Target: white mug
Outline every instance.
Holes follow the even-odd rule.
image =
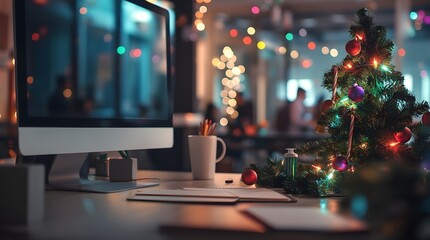
[[[223,159],[226,153],[226,145],[224,141],[220,138],[213,135],[209,136],[195,135],[188,135],[189,150],[190,160],[193,179],[197,180],[210,179],[214,179],[216,162],[217,163]],[[221,154],[218,158],[216,157],[217,149],[217,140],[221,143],[223,149]]]

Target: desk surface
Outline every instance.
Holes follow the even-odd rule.
[[[105,194],[58,191],[46,191],[45,198],[45,212],[44,221],[33,223],[25,227],[13,226],[0,226],[0,239],[128,239],[224,239],[316,239],[364,239],[368,237],[365,233],[357,234],[323,234],[304,232],[280,232],[270,231],[263,234],[265,227],[257,221],[241,213],[240,209],[256,204],[260,205],[273,203],[242,203],[234,205],[224,205],[190,204],[128,201],[126,199],[133,191]],[[150,178],[155,177],[161,179],[161,184],[156,188],[201,187],[225,187],[224,179],[232,178],[235,182],[226,186],[244,186],[240,181],[240,174],[216,174],[216,180],[208,180],[192,181],[190,172],[182,172],[139,171],[140,176]],[[297,203],[275,203],[287,207],[303,206],[318,207],[324,206],[330,211],[336,211],[340,208],[338,199],[298,198]]]

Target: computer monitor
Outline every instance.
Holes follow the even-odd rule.
[[[19,151],[24,155],[57,155],[48,178],[50,184],[61,188],[105,192],[145,186],[139,183],[109,183],[89,182],[79,178],[79,172],[87,153],[92,152],[164,148],[173,147],[172,108],[172,86],[171,77],[169,15],[167,10],[142,0],[24,0],[14,2],[14,20],[16,67],[16,81]]]

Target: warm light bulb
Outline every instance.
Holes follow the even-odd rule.
[[[378,66],[378,62],[377,62],[376,58],[374,58],[373,63],[374,68],[376,69]]]

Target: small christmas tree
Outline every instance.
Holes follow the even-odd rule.
[[[429,126],[429,106],[427,102],[417,103],[415,98],[404,86],[404,78],[400,72],[396,71],[391,63],[392,58],[393,42],[386,38],[386,28],[376,25],[366,9],[361,9],[356,12],[357,19],[356,23],[350,27],[350,34],[353,39],[348,42],[345,47],[348,54],[341,63],[336,65],[324,74],[323,87],[332,92],[332,99],[325,101],[322,107],[323,112],[318,122],[317,131],[321,132],[328,131],[329,136],[319,141],[308,143],[300,148],[300,153],[317,155],[317,159],[313,167],[330,175],[330,180],[353,172],[361,166],[367,163],[384,162],[400,162],[415,166],[419,164],[425,150],[430,148],[430,141],[428,133],[420,134],[423,124]],[[422,117],[422,123],[414,123],[413,118]]]

